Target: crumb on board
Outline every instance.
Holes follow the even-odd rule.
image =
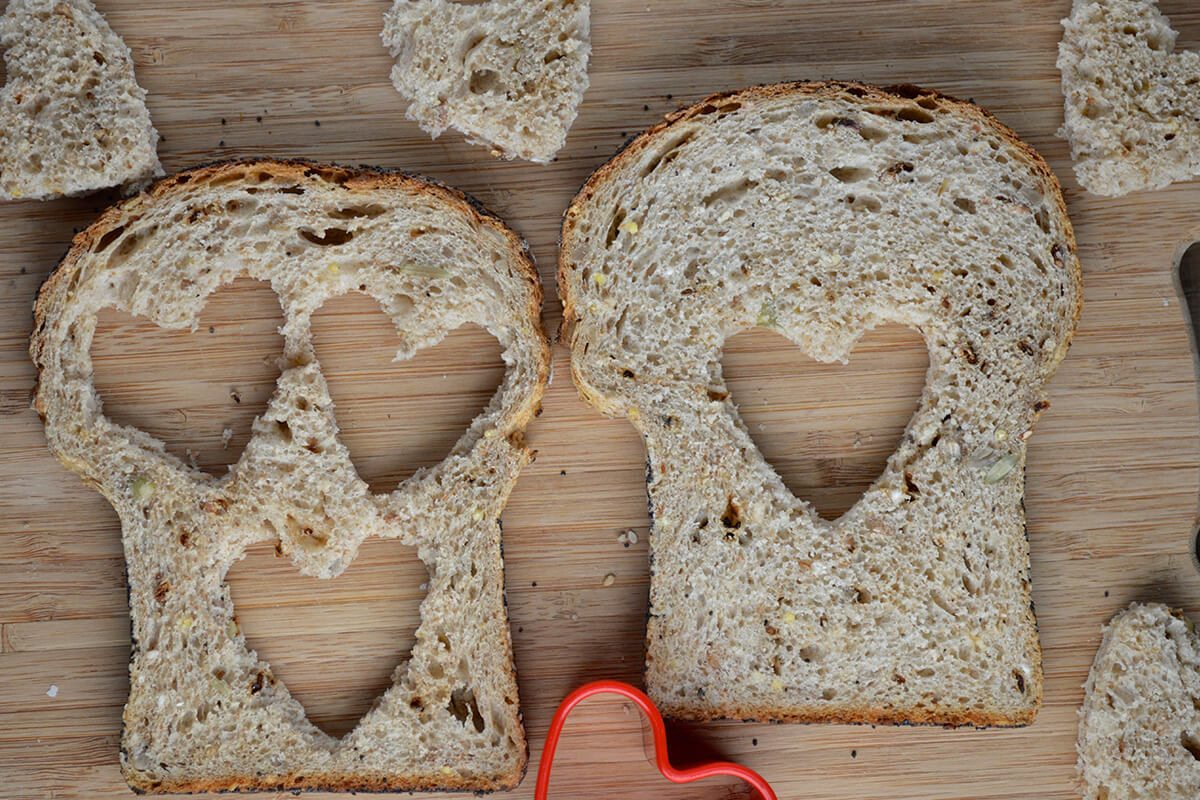
[[[628,548],[632,545],[636,544],[639,540],[638,534],[633,529],[628,529],[621,533],[617,538],[617,540],[623,547]]]

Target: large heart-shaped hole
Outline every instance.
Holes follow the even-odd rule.
[[[332,396],[342,443],[348,447],[355,467],[374,492],[387,493],[420,468],[437,465],[489,401],[503,377],[505,368],[499,343],[483,329],[469,324],[447,335],[442,342],[403,362],[394,361],[399,344],[395,326],[373,298],[356,292],[330,299],[312,318],[315,349]]]
[[[761,326],[731,337],[725,345],[722,365],[726,384],[757,447],[795,495],[810,502],[823,519],[834,520],[846,512],[881,473],[919,403],[929,359],[925,343],[917,332],[899,325],[883,325],[864,336],[846,365],[825,364],[812,360],[783,335]]]
[[[96,386],[104,403],[104,414],[114,422],[139,428],[164,442],[169,452],[217,476],[238,458],[249,439],[254,418],[264,408],[275,387],[283,345],[278,330],[282,323],[280,303],[268,284],[242,278],[210,295],[194,331],[165,329],[150,320],[110,309],[100,311],[91,350]]]
[[[396,540],[366,539],[349,568],[337,579],[325,580],[300,575],[289,559],[277,556],[273,542],[248,547],[244,559],[234,564],[227,576],[237,618],[250,646],[305,709],[308,720],[336,739],[348,733],[392,682],[396,668],[407,663],[420,620],[418,607],[426,592],[429,573],[414,551]]]

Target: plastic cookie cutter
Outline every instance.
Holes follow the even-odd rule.
[[[617,694],[636,704],[642,711],[651,728],[653,743],[653,762],[662,775],[674,783],[684,784],[716,776],[731,776],[741,779],[753,789],[752,797],[758,800],[778,800],[776,795],[764,778],[749,768],[728,761],[712,761],[685,768],[675,768],[670,762],[668,756],[665,722],[657,708],[647,695],[629,684],[611,680],[591,682],[580,687],[567,696],[560,705],[552,720],[539,767],[534,795],[535,800],[547,800],[554,755],[566,720],[575,707],[588,698],[602,694]]]

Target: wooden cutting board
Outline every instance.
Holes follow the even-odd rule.
[[[1200,182],[1114,200],[1084,194],[1073,179],[1065,143],[1053,135],[1063,118],[1054,56],[1068,1],[594,0],[591,86],[564,152],[551,166],[498,162],[451,132],[433,143],[405,118],[379,38],[383,0],[212,1],[97,0],[133,51],[169,171],[227,157],[277,155],[385,165],[423,173],[474,193],[528,238],[546,281],[546,326],[556,329],[560,314],[553,279],[558,218],[577,188],[628,136],[709,92],[789,79],[835,78],[924,84],[985,105],[1043,153],[1064,183],[1084,265],[1086,304],[1075,343],[1049,390],[1053,404],[1029,445],[1028,530],[1047,681],[1044,708],[1031,728],[989,731],[722,723],[678,726],[676,735],[687,754],[718,753],[761,770],[784,798],[1073,798],[1075,711],[1104,620],[1132,600],[1164,600],[1200,616],[1200,577],[1193,554],[1200,478],[1200,421],[1189,329],[1176,278],[1180,253],[1200,236]],[[129,641],[119,527],[108,505],[50,457],[28,399],[35,376],[26,354],[31,301],[76,230],[91,222],[112,196],[9,205],[0,211],[0,795],[12,798],[127,797],[116,763]],[[528,435],[539,457],[525,472],[504,515],[507,592],[533,769],[553,710],[570,688],[595,677],[639,681],[648,575],[642,449],[627,422],[603,419],[580,401],[571,383],[565,349],[555,347],[555,380]],[[846,507],[883,464],[918,396],[925,356],[913,334],[883,329],[863,344],[847,368],[816,367],[769,333],[744,335],[730,344],[725,364],[754,436],[793,488],[831,516]],[[252,552],[231,577],[241,619],[251,639],[322,726],[340,733],[368,706],[410,644],[424,573],[412,553],[386,543],[370,543],[343,579],[323,584],[299,576],[264,550]],[[95,347],[109,413],[163,435],[173,449],[216,471],[235,457],[272,381],[274,300],[261,287],[241,283],[213,298],[202,327],[190,336],[157,334],[138,321],[109,314]],[[368,302],[350,298],[325,308],[316,338],[357,465],[381,486],[440,458],[500,378],[496,344],[478,331],[464,330],[409,364],[390,364],[389,328]],[[641,762],[637,717],[619,703],[590,707],[560,752],[559,797],[738,797],[730,783],[672,793]],[[1191,0],[1162,0],[1187,45],[1200,43],[1200,11]],[[626,529],[639,535],[627,548],[617,539]],[[532,796],[532,774],[513,797]]]

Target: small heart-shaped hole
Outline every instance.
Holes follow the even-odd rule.
[[[218,477],[237,460],[249,439],[254,418],[264,408],[275,387],[283,345],[278,329],[283,323],[278,299],[267,283],[241,278],[211,294],[200,315],[196,330],[166,330],[150,320],[110,309],[100,311],[91,350],[96,387],[103,401],[105,415],[115,423],[136,427],[164,442],[168,451]]]
[[[649,726],[638,707],[627,699],[611,696],[600,696],[580,703],[566,720],[554,758],[548,797],[578,800],[620,797],[653,797],[657,800],[728,800],[751,797],[749,787],[735,776],[717,776],[686,784],[676,784],[665,778],[655,766],[653,740]],[[682,736],[675,723],[668,726],[668,759],[676,767],[692,766],[703,760],[712,761],[730,758],[739,762],[740,754],[718,752],[711,741],[711,725],[707,735],[697,726],[689,726]],[[751,738],[738,736],[748,747]],[[696,749],[684,751],[681,745]]]
[[[392,683],[396,667],[407,663],[420,620],[419,607],[427,589],[428,572],[414,550],[395,540],[366,539],[345,573],[334,579],[317,579],[299,574],[289,559],[277,556],[274,543],[263,543],[247,548],[245,558],[235,563],[226,578],[248,648],[253,649],[304,708],[309,721],[337,739],[349,732]]]
[[[920,400],[928,364],[928,351],[919,333],[899,325],[885,325],[870,332],[861,339],[847,365],[821,363],[808,358],[795,344],[774,330],[759,326],[727,340],[722,363],[727,387],[756,446],[796,496],[810,502],[823,519],[833,520],[846,513],[883,470]]]
[[[342,443],[347,447],[358,473],[377,494],[389,492],[418,469],[438,465],[488,402],[505,374],[499,343],[481,328],[468,324],[446,336],[442,342],[400,363],[394,360],[399,344],[395,326],[373,298],[356,292],[330,299],[312,318],[314,345],[333,400]]]

